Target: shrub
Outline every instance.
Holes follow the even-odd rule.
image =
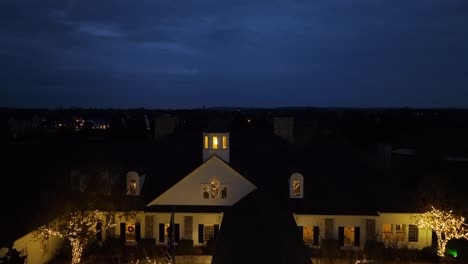
[[[176,248],[176,254],[179,255],[192,255],[193,251],[193,240],[180,240],[177,247]]]
[[[339,241],[337,240],[323,239],[321,242],[321,246],[323,257],[328,258],[336,258],[340,256],[340,248]]]
[[[205,248],[204,249],[204,254],[209,255],[214,255],[216,247],[216,239],[212,238],[213,239],[208,240]]]
[[[436,247],[426,247],[421,250],[421,257],[423,261],[432,262],[436,262],[440,259],[439,258],[437,254],[437,250]]]
[[[367,240],[365,246],[365,251],[369,257],[371,259],[375,259],[380,260],[384,258],[385,250],[385,246],[383,242],[381,242],[373,240]]]

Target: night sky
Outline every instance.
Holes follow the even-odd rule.
[[[0,107],[16,107],[179,108],[192,108],[208,106],[270,107],[287,106],[400,107],[468,107],[468,0],[248,0],[244,1],[204,0],[121,0],[56,0],[1,0],[0,8]]]

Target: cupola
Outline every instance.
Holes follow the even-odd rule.
[[[229,133],[225,132],[206,132],[202,133],[203,137],[203,163],[209,159],[214,155],[218,156],[220,158],[229,164],[230,157],[229,142]]]

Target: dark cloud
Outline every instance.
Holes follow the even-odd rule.
[[[468,107],[467,103],[459,98],[468,97],[468,38],[468,2],[463,0],[352,0],[322,0],[318,1],[292,0],[221,1],[143,0],[136,2],[125,0],[102,1],[6,0],[0,2],[0,67],[2,71],[0,105],[28,107],[66,106],[70,105],[114,107],[196,107],[204,105],[277,106],[285,105],[344,106],[445,106]]]

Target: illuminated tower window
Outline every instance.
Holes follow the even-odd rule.
[[[227,138],[228,137],[224,136],[222,138],[222,148],[225,149],[227,148]]]
[[[213,136],[212,141],[213,139],[213,149],[218,149],[218,137],[217,136]]]
[[[207,149],[209,148],[209,138],[210,137],[206,136],[204,138],[204,148]]]
[[[201,141],[203,157],[203,163],[209,159],[214,156],[216,156],[229,164],[230,149],[229,144],[230,144],[229,133],[223,132],[217,133],[203,133],[202,136]]]

